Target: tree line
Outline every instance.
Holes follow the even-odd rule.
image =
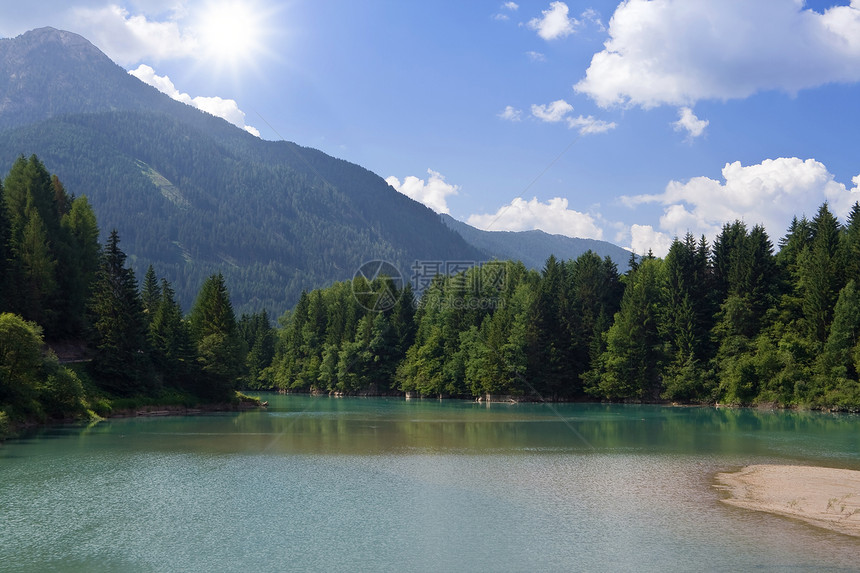
[[[185,317],[169,281],[157,277],[151,265],[140,286],[121,248],[118,231],[112,230],[104,246],[100,246],[98,224],[86,197],[70,195],[56,176],[52,176],[36,156],[17,159],[0,187],[0,422],[81,417],[92,411],[104,413],[110,409],[110,398],[163,395],[169,389],[190,400],[229,401],[246,372],[257,372],[245,363],[271,362],[272,330],[266,312],[236,318],[223,275],[214,273],[203,282],[190,313]],[[62,364],[47,347],[66,344],[84,349],[85,368]]]
[[[384,278],[369,286],[344,283],[303,294],[297,306],[282,317],[272,363],[248,381],[253,387],[294,391],[409,393],[426,396],[476,397],[488,394],[521,396],[541,400],[672,401],[687,403],[765,404],[855,410],[860,406],[860,205],[855,205],[843,226],[824,203],[812,219],[795,218],[776,248],[764,228],[737,221],[725,224],[713,243],[690,235],[674,240],[665,258],[631,256],[627,273],[621,275],[612,260],[588,252],[574,260],[560,261],[550,256],[541,272],[531,271],[519,263],[503,262],[476,267],[455,276],[437,276],[417,300],[408,284],[397,296],[397,304],[381,312],[366,309],[353,293],[391,291]]]
[[[206,278],[187,316],[177,302],[174,287],[150,267],[139,285],[114,229],[100,246],[98,224],[85,196],[76,197],[35,157],[17,159],[0,188],[0,410],[14,418],[70,417],[105,408],[104,400],[129,396],[159,396],[168,390],[210,401],[229,399],[236,387],[304,392],[468,397],[506,395],[542,400],[675,401],[689,403],[770,404],[856,410],[860,405],[860,288],[860,204],[841,225],[825,202],[812,219],[795,218],[776,248],[762,226],[726,223],[712,244],[691,235],[675,240],[665,258],[630,256],[628,271],[621,275],[615,263],[590,251],[573,260],[548,259],[540,273],[511,261],[493,261],[451,276],[437,275],[419,293],[389,277],[358,278],[301,294],[297,305],[273,328],[265,311],[236,318],[223,274]],[[75,340],[87,347],[87,367],[61,364],[43,345]]]

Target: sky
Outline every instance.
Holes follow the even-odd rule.
[[[5,2],[0,7],[0,37],[11,37],[47,25],[82,34],[130,73],[179,100],[222,117],[266,140],[290,140],[367,167],[399,191],[433,209],[487,230],[541,229],[547,232],[609,241],[639,253],[666,254],[673,238],[691,233],[713,240],[724,223],[763,224],[776,246],[794,216],[813,216],[823,201],[843,220],[860,194],[860,0],[623,0],[553,1],[423,0],[41,0],[37,5]]]

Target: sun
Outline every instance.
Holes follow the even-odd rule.
[[[197,26],[198,32],[197,36],[204,57],[217,65],[235,68],[247,64],[252,64],[256,58],[265,51],[265,38],[267,34],[265,15],[254,2],[237,0],[220,0],[208,3],[201,14]]]

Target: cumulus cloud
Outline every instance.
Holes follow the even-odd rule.
[[[573,106],[564,100],[558,100],[544,105],[532,104],[531,111],[533,116],[541,121],[553,123],[563,121],[567,115],[573,110]]]
[[[763,90],[783,90],[791,93],[833,82],[860,82],[860,0],[851,0],[850,6],[835,6],[821,13],[808,9],[800,0],[627,0],[619,5],[610,22],[605,49],[595,54],[584,77],[573,88],[593,98],[600,106],[631,105],[646,108],[662,105],[691,106],[699,100],[744,98]]]
[[[709,125],[709,121],[699,119],[689,107],[684,107],[679,110],[679,120],[673,123],[675,131],[686,131],[690,140],[701,136],[704,132],[705,128]]]
[[[553,198],[545,203],[540,202],[536,197],[529,201],[519,198],[502,207],[494,214],[473,214],[467,219],[468,224],[480,229],[496,231],[518,231],[539,229],[548,233],[565,235],[571,237],[602,239],[603,231],[596,223],[595,218],[591,215],[573,210],[568,208],[568,200],[564,198]]]
[[[438,213],[448,214],[447,197],[458,193],[459,186],[447,183],[443,175],[429,168],[427,172],[429,177],[426,181],[414,176],[408,176],[401,182],[397,177],[393,176],[386,178],[386,182],[399,192],[423,204]]]
[[[547,10],[543,10],[541,18],[535,18],[529,21],[527,25],[530,29],[535,30],[542,39],[546,40],[552,40],[565,37],[573,33],[580,23],[574,18],[569,17],[569,8],[566,3],[559,1],[553,1]]]
[[[631,250],[638,255],[646,255],[650,250],[654,256],[663,257],[667,255],[673,241],[673,237],[656,230],[650,225],[643,225],[635,224],[630,227],[631,243]]]
[[[158,76],[152,67],[143,64],[128,73],[152,86],[174,99],[216,116],[220,117],[258,137],[260,133],[257,129],[245,123],[245,113],[240,110],[235,100],[218,97],[191,96],[178,90],[168,76]]]
[[[853,189],[838,182],[823,164],[813,159],[779,158],[765,160],[759,164],[744,166],[739,162],[726,164],[722,171],[723,182],[706,177],[697,177],[685,182],[671,181],[662,194],[622,197],[622,202],[630,206],[648,203],[658,203],[665,207],[659,222],[660,232],[667,237],[682,237],[688,232],[713,239],[720,231],[723,224],[739,219],[750,226],[762,224],[774,242],[783,236],[793,216],[813,216],[822,202],[828,201],[833,212],[844,219],[854,202],[860,200],[860,176],[853,178]],[[653,229],[639,229],[634,237],[634,248],[642,249],[647,240],[658,241],[653,246],[656,255],[661,239]]]
[[[517,122],[521,121],[522,115],[522,111],[513,107],[509,105],[497,116],[501,118],[508,121]]]
[[[557,100],[548,104],[533,104],[531,107],[532,116],[544,122],[552,123],[565,122],[570,129],[577,129],[581,135],[586,135],[604,133],[616,127],[615,123],[597,119],[590,115],[586,117],[582,115],[575,117],[569,115],[574,109],[572,105],[563,100]]]
[[[193,56],[199,49],[199,43],[194,36],[181,29],[176,21],[152,21],[141,15],[132,15],[125,9],[114,4],[99,8],[80,7],[73,9],[71,16],[74,26],[112,59],[122,65],[131,65],[142,60],[158,61]]]

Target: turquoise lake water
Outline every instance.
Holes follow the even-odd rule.
[[[600,404],[479,404],[462,401],[375,399],[267,395],[269,410],[179,417],[113,419],[87,427],[52,428],[0,446],[0,571],[728,571],[860,571],[860,540],[789,519],[727,506],[714,486],[714,474],[754,463],[800,463],[860,470],[860,417],[854,415]]]

